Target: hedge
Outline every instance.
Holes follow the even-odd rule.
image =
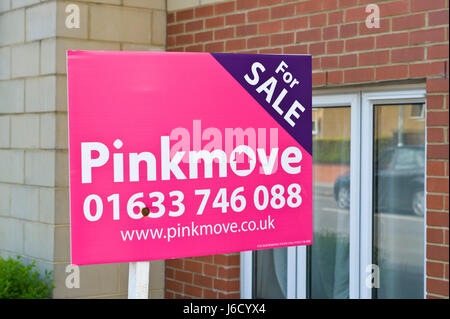
[[[35,268],[35,261],[28,265],[24,265],[20,257],[16,259],[9,258],[5,260],[0,256],[0,299],[44,299],[51,298],[53,286],[51,272],[46,271],[42,277]]]

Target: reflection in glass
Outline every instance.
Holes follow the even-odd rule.
[[[350,107],[341,107],[329,108],[313,108],[313,122],[315,122],[315,133],[313,137],[313,219],[314,243],[309,249],[309,298],[349,298],[349,218],[350,196]]]
[[[278,248],[274,249],[260,250],[254,252],[254,279],[253,281],[255,285],[254,294],[254,298],[261,299],[283,299],[287,298],[287,248]]]
[[[379,277],[380,287],[373,289],[373,297],[378,298],[423,298],[424,258],[424,202],[425,155],[424,144],[425,129],[422,103],[411,105],[375,105],[374,110],[374,201],[373,232],[374,236],[373,263],[379,266]]]

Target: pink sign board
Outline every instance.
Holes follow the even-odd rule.
[[[312,158],[311,111],[311,57],[306,55],[268,55],[189,53],[67,51],[68,83],[71,234],[71,262],[77,265],[155,260],[312,244]]]

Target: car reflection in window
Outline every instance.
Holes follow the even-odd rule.
[[[400,146],[386,149],[374,164],[374,185],[379,186],[374,189],[375,193],[375,210],[379,213],[409,213],[418,216],[424,216],[424,210],[424,147],[422,146]],[[337,178],[334,184],[334,196],[339,208],[348,209],[350,204],[350,177],[348,172]]]

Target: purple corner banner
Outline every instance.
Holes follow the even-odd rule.
[[[269,55],[247,54],[210,53],[270,115],[312,156],[312,80],[311,55]],[[295,101],[298,101],[305,109],[295,121],[295,126],[290,125],[283,116]],[[263,91],[258,93],[257,88],[273,76],[275,78],[276,84],[271,101],[267,102],[267,93]],[[245,78],[246,74],[253,79],[252,66],[255,62],[261,63],[264,67],[264,71],[258,69],[259,79],[258,83],[252,85],[247,82]],[[275,99],[279,96],[283,89],[288,90],[278,107],[284,112],[281,116],[272,105]],[[292,85],[295,78],[300,83]],[[282,63],[282,69],[277,70]],[[292,78],[289,76],[286,72],[291,73]]]

